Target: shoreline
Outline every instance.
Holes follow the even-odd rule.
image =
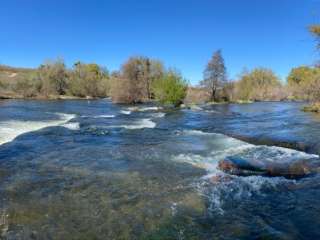
[[[8,93],[10,94],[0,94],[0,100],[97,100],[101,99],[110,98],[110,96],[100,97],[93,97],[91,96],[81,97],[69,95],[58,95],[40,96],[42,95],[31,97],[25,97],[21,95],[17,95]],[[303,102],[311,104],[313,103],[303,100],[281,99],[283,100],[263,100],[263,101],[242,100],[225,101],[217,102],[203,102],[199,103],[193,102],[188,102],[181,104],[180,108],[195,106],[204,106],[202,105],[209,106],[214,105],[235,104],[249,104],[263,102]],[[128,105],[144,104],[152,102],[153,103],[157,101],[153,100],[147,100],[149,101],[144,101],[140,103],[132,104]],[[116,101],[115,104],[117,104]]]
[[[5,95],[0,95],[0,100],[38,100],[42,101],[43,100],[94,100],[103,99],[107,97],[88,97],[90,96],[85,97],[81,97],[66,95],[51,95],[47,97],[45,96],[26,97],[21,96],[17,95],[13,96]]]

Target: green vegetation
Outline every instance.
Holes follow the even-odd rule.
[[[291,95],[293,99],[308,100],[320,100],[320,68],[316,67],[312,67],[303,66],[295,68],[294,67],[290,73],[287,79],[290,92]]]
[[[23,97],[29,97],[33,95],[33,91],[30,86],[34,84],[34,82],[31,78],[35,70],[34,69],[16,68],[11,67],[2,65],[0,65],[0,98],[8,98],[16,96]]]
[[[112,85],[111,96],[114,102],[123,103],[138,103],[152,99],[153,99],[154,95],[152,91],[152,86],[154,82],[162,77],[165,71],[163,65],[160,61],[144,57],[138,56],[140,57],[131,57],[126,63],[122,65],[120,72],[114,73],[112,77]]]
[[[208,102],[225,102],[248,103],[254,101],[281,100],[285,98],[286,94],[280,82],[280,80],[272,70],[264,68],[256,68],[251,71],[244,71],[238,80],[234,81],[227,81],[226,72],[227,72],[221,51],[219,50],[214,53],[212,58],[208,63],[204,71],[204,79],[201,83],[201,87],[197,90],[188,91],[187,97],[195,102],[203,102],[204,100]],[[199,101],[197,101],[196,96],[198,97]]]
[[[66,92],[68,77],[67,71],[64,63],[62,59],[58,59],[54,61],[49,61],[44,64],[40,65],[37,72],[38,74],[38,81],[40,85],[39,87],[40,93],[41,93],[46,96],[53,95],[64,95]]]
[[[187,90],[187,85],[186,80],[184,80],[180,74],[175,71],[169,70],[171,71],[169,71],[163,75],[163,77],[155,81],[154,82],[153,86],[153,90],[155,97],[155,99],[164,104],[171,104],[175,106],[178,106],[182,104],[184,99],[185,99]]]
[[[274,74],[272,70],[264,68],[257,68],[249,72],[246,71],[242,73],[239,81],[234,84],[235,91],[234,96],[235,94],[237,100],[248,101],[256,101],[271,100],[275,100],[279,96],[279,92],[281,88],[281,84],[279,78]]]
[[[155,99],[164,104],[172,104],[176,106],[180,105],[185,97],[187,88],[186,80],[183,80],[182,76],[175,71],[170,70],[166,70],[161,62],[157,60],[139,56],[137,57],[131,57],[126,63],[122,65],[120,72],[113,73],[111,77],[111,96],[113,101],[119,103],[138,103]]]
[[[292,70],[287,79],[290,92],[292,98],[294,99],[307,100],[311,102],[310,105],[303,108],[304,111],[316,112],[319,113],[320,111],[320,70],[319,66],[307,67],[309,66],[303,66],[292,69]],[[312,25],[309,29],[310,32],[315,38],[318,43],[317,44],[318,50],[320,47],[320,25]]]
[[[314,102],[316,103],[313,103],[307,106],[303,107],[303,111],[309,112],[320,113],[320,103],[318,102]]]
[[[204,71],[204,78],[201,84],[205,89],[207,89],[210,95],[210,101],[214,101],[218,99],[217,93],[218,95],[218,90],[222,88],[225,84],[227,80],[226,75],[226,69],[222,55],[221,50],[219,50],[214,53],[212,57],[208,63]]]
[[[248,71],[244,71],[239,78],[233,81],[228,81],[225,63],[221,50],[217,50],[204,68],[203,79],[197,87],[188,85],[186,80],[176,71],[166,69],[161,61],[143,56],[130,57],[122,66],[119,71],[115,71],[110,74],[107,69],[95,63],[76,62],[69,70],[62,59],[47,61],[36,69],[15,68],[0,65],[0,98],[39,98],[50,99],[75,97],[80,98],[92,98],[111,97],[114,102],[131,104],[154,100],[164,104],[178,106],[183,103],[188,104],[229,102],[240,103],[250,103],[254,101],[287,100],[309,100],[312,104],[303,109],[307,111],[320,112],[320,66],[300,66],[292,69],[287,79],[287,84],[282,83],[275,73],[270,69],[261,67]],[[315,37],[320,48],[320,25],[312,25],[309,30]]]
[[[68,87],[68,91],[69,95],[80,97],[106,97],[110,91],[110,87],[109,74],[107,69],[103,68],[96,64],[85,64],[80,62],[76,62],[73,67],[73,71],[70,72],[69,76]]]
[[[64,96],[87,97],[107,97],[110,86],[108,71],[96,64],[85,64],[77,62],[71,70],[67,69],[62,59],[58,59],[56,60],[47,61],[36,69],[21,69],[5,67],[0,68],[0,96],[3,98],[46,98],[44,99],[59,98]]]

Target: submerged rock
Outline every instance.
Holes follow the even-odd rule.
[[[218,167],[221,170],[232,175],[245,176],[251,176],[256,175],[273,177],[277,177],[281,176],[287,178],[295,179],[305,177],[320,172],[320,162],[319,158],[306,159],[302,159],[291,161],[293,162],[288,161],[270,162],[264,162],[263,159],[259,160],[251,160],[238,157],[228,157],[225,159],[220,161]]]

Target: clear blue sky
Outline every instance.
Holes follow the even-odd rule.
[[[106,66],[111,70],[118,69],[123,62],[131,55],[145,55],[163,60],[167,66],[172,66],[180,69],[184,76],[193,83],[197,83],[202,77],[203,69],[214,51],[222,48],[228,70],[229,77],[234,78],[241,72],[244,67],[251,68],[258,66],[271,67],[283,80],[292,67],[303,64],[313,64],[320,56],[315,52],[314,41],[307,31],[307,25],[314,23],[320,23],[320,0],[121,0],[2,0],[0,6],[0,63],[16,66],[36,67],[45,59],[63,57],[69,67],[74,61],[95,62]]]

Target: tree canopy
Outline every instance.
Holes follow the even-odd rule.
[[[273,98],[273,95],[280,86],[281,88],[281,84],[279,79],[272,70],[265,68],[256,68],[251,71],[244,71],[241,76],[239,81],[236,85],[238,98],[242,100],[253,100],[251,101],[259,100],[257,101],[264,100],[268,100]]]
[[[208,63],[204,71],[204,75],[203,80],[200,84],[207,89],[210,94],[211,98],[211,100],[216,100],[217,98],[217,91],[223,87],[227,80],[226,75],[226,69],[224,61],[221,50],[219,50],[214,53],[212,57]]]

